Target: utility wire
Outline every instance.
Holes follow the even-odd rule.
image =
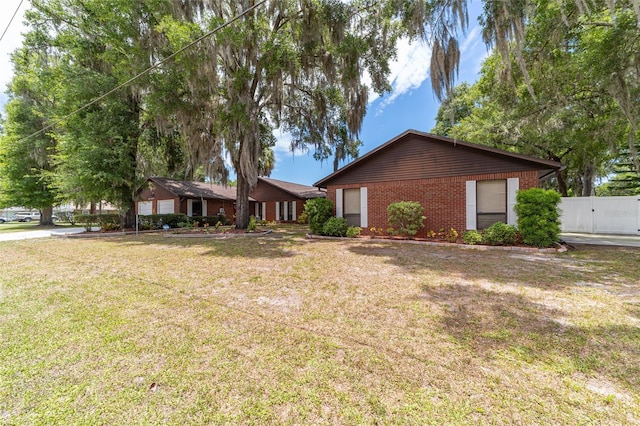
[[[13,21],[24,0],[21,0],[13,14],[11,18],[4,31],[0,37],[0,42],[1,42],[7,32]]]
[[[230,20],[218,26],[212,30],[180,49],[163,59],[152,65],[143,71],[124,82],[102,95],[64,116],[56,120],[47,126],[21,139],[21,141],[27,140],[44,132],[70,117],[98,102],[115,92],[128,85],[176,56],[186,50],[219,31],[229,26],[253,10],[264,4],[268,0],[263,0],[250,7]]]

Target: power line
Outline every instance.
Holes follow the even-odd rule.
[[[0,37],[0,42],[1,42],[8,30],[14,19],[24,0],[21,0],[13,14],[11,18],[4,31]]]
[[[68,114],[56,120],[47,126],[32,134],[21,139],[23,141],[36,136],[50,129],[61,122],[105,98],[115,92],[128,85],[176,56],[191,47],[221,30],[229,26],[241,18],[248,13],[265,3],[268,0],[263,0],[250,7],[230,20],[218,26],[212,30],[180,49],[163,59],[152,65],[143,71],[126,81]]]

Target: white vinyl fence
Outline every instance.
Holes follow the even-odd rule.
[[[561,214],[561,232],[576,232],[583,233],[640,235],[640,196],[628,196],[624,197],[563,197],[560,204]]]

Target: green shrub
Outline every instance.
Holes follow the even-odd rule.
[[[347,219],[343,218],[332,217],[327,220],[323,226],[322,231],[322,235],[344,237],[347,232],[348,226]]]
[[[255,231],[257,227],[257,220],[255,216],[253,215],[251,215],[249,219],[249,222],[247,226],[247,232],[255,232]]]
[[[98,223],[102,231],[110,231],[117,230],[121,229],[121,219],[120,215],[116,214],[103,214],[98,216]]]
[[[83,225],[86,231],[91,231],[91,228],[98,225],[98,215],[78,214],[74,214],[74,221],[75,223]]]
[[[558,210],[558,205],[561,200],[560,194],[552,190],[545,190],[537,188],[532,188],[517,192],[515,210],[518,216],[518,225],[524,244],[540,247],[549,247],[558,241],[560,232],[560,214]]]
[[[196,221],[199,227],[211,226],[215,226],[219,221],[223,225],[228,226],[226,225],[231,225],[231,221],[223,214],[208,216],[195,216],[191,217],[191,220],[195,225]]]
[[[463,240],[464,244],[471,245],[479,244],[482,242],[483,238],[481,233],[475,230],[469,230],[464,232],[463,236]]]
[[[362,231],[362,227],[350,226],[347,228],[346,235],[349,238],[354,238],[360,235]]]
[[[138,228],[141,230],[151,230],[162,229],[163,225],[167,224],[171,228],[179,228],[189,222],[189,218],[184,214],[158,214],[152,215],[138,216]]]
[[[307,216],[310,230],[313,234],[322,234],[324,224],[333,216],[333,203],[329,200],[325,198],[316,198],[307,201],[304,206],[304,212]]]
[[[75,225],[75,213],[70,211],[65,211],[67,212],[60,212],[56,213],[59,222],[67,222],[71,224],[71,225]]]
[[[420,228],[424,227],[424,221],[426,218],[424,215],[424,210],[420,203],[412,201],[401,201],[389,205],[387,209],[389,224],[394,228],[392,233],[407,236],[412,236],[416,234]]]
[[[297,217],[297,222],[300,224],[308,224],[308,216],[305,210]]]
[[[496,222],[488,228],[484,230],[483,240],[488,244],[493,245],[514,245],[517,240],[517,231],[514,226],[508,225],[502,222]]]
[[[92,227],[97,226],[104,231],[115,230],[120,229],[121,225],[121,218],[119,214],[76,214],[73,219],[75,223],[82,224],[88,232]]]

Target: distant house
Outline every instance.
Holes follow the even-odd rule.
[[[204,182],[182,181],[166,178],[152,177],[148,179],[148,185],[138,193],[138,200],[136,204],[136,213],[141,215],[183,213],[189,216],[211,216],[224,213],[230,219],[235,215],[236,187],[218,185]],[[325,192],[313,187],[263,177],[259,177],[257,186],[250,195],[250,211],[258,218],[273,221],[296,221],[303,209],[304,202],[308,199],[326,196]]]
[[[255,216],[268,221],[295,222],[304,209],[304,204],[308,199],[326,197],[326,192],[322,191],[315,187],[297,184],[259,176],[257,185],[251,193],[251,196],[258,201],[255,207]]]
[[[498,221],[513,224],[518,222],[513,208],[517,191],[538,186],[540,181],[550,177],[563,166],[559,163],[412,130],[408,130],[316,183],[315,187],[326,188],[328,198],[334,202],[336,216],[346,218],[350,225],[366,228],[373,227],[386,229],[388,225],[387,208],[389,204],[399,201],[418,201],[425,209],[425,227],[419,235],[426,235],[427,231],[453,228],[459,231],[485,228]]]
[[[148,185],[138,193],[138,200],[136,204],[136,213],[140,215],[183,213],[190,217],[195,216],[213,216],[219,214],[223,214],[231,219],[235,213],[236,187],[225,186],[202,182],[182,181],[158,177],[152,177],[148,179]],[[256,200],[250,197],[250,208],[254,207]]]

